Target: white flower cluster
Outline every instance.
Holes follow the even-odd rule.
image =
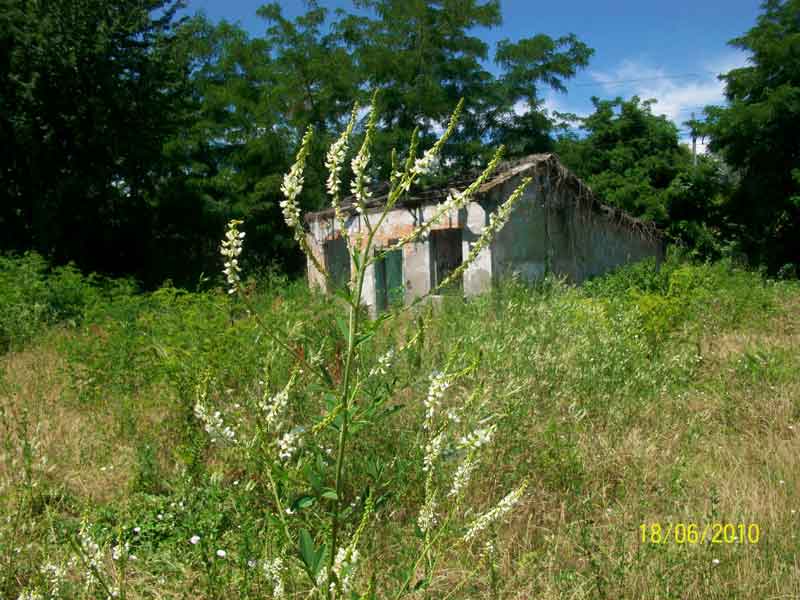
[[[263,563],[263,571],[265,576],[271,584],[273,590],[272,597],[277,600],[282,600],[286,597],[283,579],[284,564],[282,558],[278,557],[272,560],[265,560]]]
[[[394,349],[389,349],[387,352],[378,358],[377,365],[372,368],[369,373],[369,377],[373,377],[383,375],[385,375],[391,366],[395,357],[395,353]]]
[[[64,566],[51,563],[46,563],[40,568],[40,572],[47,582],[48,599],[53,600],[61,597],[61,589],[67,577],[68,570],[75,566],[77,558],[73,556],[68,563],[66,569]]]
[[[298,163],[296,163],[291,166],[290,172],[285,175],[281,189],[285,197],[280,203],[284,219],[290,229],[295,229],[300,223],[300,210],[296,198],[302,190],[304,180],[303,173],[303,166]]]
[[[478,429],[460,438],[459,445],[462,449],[475,450],[490,443],[496,430],[496,426],[494,425],[489,426],[489,427]]]
[[[368,140],[367,138],[358,153],[352,160],[351,165],[353,172],[353,179],[351,182],[351,193],[355,196],[356,202],[356,210],[359,214],[363,214],[366,202],[370,199],[371,195],[365,183],[366,173],[370,158],[370,154],[368,146]]]
[[[448,122],[448,126],[437,141],[431,148],[424,152],[422,157],[416,159],[411,169],[412,178],[428,174],[432,168],[436,158],[440,153],[442,148],[446,142],[454,132],[461,113],[463,109],[463,100],[458,103]]]
[[[81,550],[84,556],[86,567],[84,581],[87,591],[97,582],[95,572],[102,568],[102,553],[99,546],[90,535],[87,530],[87,525],[84,523],[81,527],[78,536]]]
[[[477,461],[469,454],[462,463],[460,463],[453,477],[453,480],[450,491],[448,493],[448,498],[457,498],[466,487],[470,479],[472,474],[477,466]]]
[[[446,411],[447,419],[454,424],[458,424],[461,422],[462,418],[458,410],[451,408]]]
[[[424,534],[436,526],[438,520],[437,519],[436,511],[437,505],[435,495],[431,495],[421,509],[417,521],[419,528]]]
[[[326,154],[325,165],[329,172],[326,183],[326,187],[329,195],[334,199],[338,199],[339,195],[340,177],[340,173],[347,149],[348,133],[346,129],[335,142],[331,146]]]
[[[279,458],[282,462],[286,462],[290,460],[301,446],[302,444],[302,435],[305,430],[303,427],[296,427],[283,435],[278,441]]]
[[[359,558],[359,553],[357,549],[349,549],[340,547],[334,560],[333,570],[338,580],[344,597],[349,597]],[[335,587],[331,584],[331,592],[335,591]]]
[[[329,172],[329,175],[326,183],[327,191],[331,198],[331,204],[334,210],[336,219],[341,223],[343,221],[340,204],[340,173],[347,152],[349,139],[356,121],[358,106],[355,105],[348,125],[337,140],[331,145],[326,156],[325,165]]]
[[[290,229],[296,231],[300,225],[300,210],[296,199],[302,190],[304,181],[303,173],[313,131],[309,128],[306,132],[301,143],[301,147],[297,155],[295,163],[291,166],[290,170],[284,177],[281,190],[285,197],[285,199],[279,203],[283,213],[284,219]]]
[[[124,559],[128,559],[132,557],[129,553],[130,545],[127,541],[122,544],[118,544],[114,545],[111,549],[111,554],[112,560],[117,561]]]
[[[283,426],[282,419],[288,405],[289,393],[294,382],[292,377],[283,389],[272,396],[268,395],[268,389],[265,385],[263,399],[258,403],[258,407],[265,413],[265,422],[268,429],[272,431],[277,431]]]
[[[430,173],[438,152],[438,146],[433,146],[433,147],[424,152],[422,156],[416,159],[411,169],[411,173],[414,177],[423,176]]]
[[[454,474],[448,497],[453,498],[458,498],[469,482],[471,477],[477,466],[476,454],[481,447],[490,443],[496,429],[495,424],[488,427],[477,429],[464,436],[462,436],[458,442],[458,447],[462,450],[466,450],[467,454],[463,461],[460,463]]]
[[[430,375],[430,383],[427,395],[424,403],[426,411],[424,428],[427,430],[431,428],[436,412],[441,405],[441,401],[446,391],[450,387],[450,382],[446,373],[435,371]]]
[[[402,194],[408,192],[411,187],[413,180],[413,176],[405,176],[404,172],[398,171],[394,171],[391,176],[392,186],[396,188],[398,194]]]
[[[464,537],[465,542],[470,542],[489,526],[503,517],[512,510],[522,497],[527,484],[523,483],[520,487],[506,495],[498,504],[498,505],[477,519],[471,526]]]
[[[259,409],[264,412],[264,417],[266,429],[277,436],[286,425],[284,420],[289,400],[289,395],[295,381],[296,373],[294,373],[283,389],[273,395],[269,396],[269,389],[263,382],[259,382],[264,385],[263,400],[258,403]],[[302,436],[305,431],[304,427],[296,427],[277,438],[276,442],[279,459],[283,462],[289,461],[302,445]]]
[[[199,400],[194,407],[194,413],[197,418],[204,423],[204,429],[211,437],[211,442],[236,443],[236,432],[229,426],[225,425],[220,411],[209,412]]]
[[[246,233],[238,231],[238,227],[243,222],[239,220],[231,220],[228,225],[225,237],[221,246],[221,255],[226,258],[223,272],[225,273],[229,287],[228,294],[234,294],[240,282],[239,274],[241,270],[238,263],[238,259],[242,251],[242,243]]]
[[[434,464],[441,454],[445,439],[445,434],[443,431],[427,442],[425,452],[423,463],[423,471],[427,473],[431,471]]]

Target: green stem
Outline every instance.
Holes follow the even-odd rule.
[[[329,572],[332,570],[338,543],[339,517],[343,480],[343,468],[349,421],[350,382],[355,351],[355,339],[358,326],[360,302],[366,270],[366,261],[363,261],[359,269],[355,296],[350,308],[347,348],[347,354],[343,379],[340,406],[341,404],[342,423],[339,434],[336,468],[335,488],[336,496],[331,532],[331,538],[329,562]],[[372,238],[370,234],[366,247],[367,253],[371,245]]]
[[[452,517],[452,511],[443,521],[441,525],[437,529],[435,536],[431,540],[426,534],[426,539],[419,557],[418,557],[395,597],[395,600],[397,600],[403,596],[407,590],[413,577],[423,560],[428,556],[431,549],[438,541],[442,536],[447,528]]]
[[[283,526],[284,533],[290,546],[294,546],[294,543],[286,521],[283,507],[278,494],[277,487],[272,474],[272,466],[270,465],[267,470],[268,475],[273,495],[278,511],[279,517]]]
[[[85,568],[92,572],[95,578],[100,584],[108,598],[112,598],[112,592],[105,580],[96,567],[88,561],[84,551],[82,547],[74,537],[70,535],[69,539],[70,543],[78,555]]]

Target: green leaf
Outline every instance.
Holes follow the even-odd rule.
[[[353,304],[351,295],[350,291],[348,287],[344,286],[345,287],[336,287],[333,291],[333,295],[340,298],[349,305]]]
[[[314,496],[304,495],[295,500],[292,506],[294,510],[309,508],[311,506],[316,502]]]
[[[381,460],[378,458],[372,459],[368,457],[367,464],[367,474],[375,481],[379,480],[384,467]]]
[[[340,316],[336,316],[335,320],[343,339],[347,340],[349,333],[349,326],[346,320]]]
[[[384,410],[377,413],[374,420],[376,421],[384,419],[401,410],[406,406],[402,404],[396,404],[398,405],[393,405],[389,407]]]
[[[374,331],[370,331],[357,336],[354,343],[354,346],[357,347],[363,343],[369,340],[374,336],[375,332]]]
[[[321,494],[321,497],[335,501],[338,500],[338,497],[335,491],[336,490],[328,489]]]
[[[309,575],[315,582],[322,563],[322,559],[325,553],[325,545],[317,549],[309,531],[304,528],[300,530],[299,539],[299,553]]]

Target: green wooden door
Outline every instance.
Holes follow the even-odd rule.
[[[390,306],[398,305],[403,303],[404,293],[404,289],[402,267],[402,250],[393,250],[385,255],[382,259],[374,263],[375,277],[376,301],[376,307],[379,312],[385,310]]]
[[[388,304],[392,306],[402,305],[404,297],[404,287],[402,267],[402,250],[395,250],[388,253],[384,259],[386,274],[386,283]]]

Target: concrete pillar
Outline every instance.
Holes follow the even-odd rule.
[[[429,239],[418,242],[407,244],[403,249],[403,275],[405,283],[405,299],[406,303],[429,292],[431,288],[431,256]]]
[[[490,289],[492,281],[492,266],[491,245],[479,253],[474,262],[465,269],[463,279],[464,294],[468,296],[480,294]],[[470,202],[464,210],[462,221],[464,225],[462,232],[462,257],[466,260],[473,246],[477,242],[487,223],[488,217],[485,208],[476,202]]]

